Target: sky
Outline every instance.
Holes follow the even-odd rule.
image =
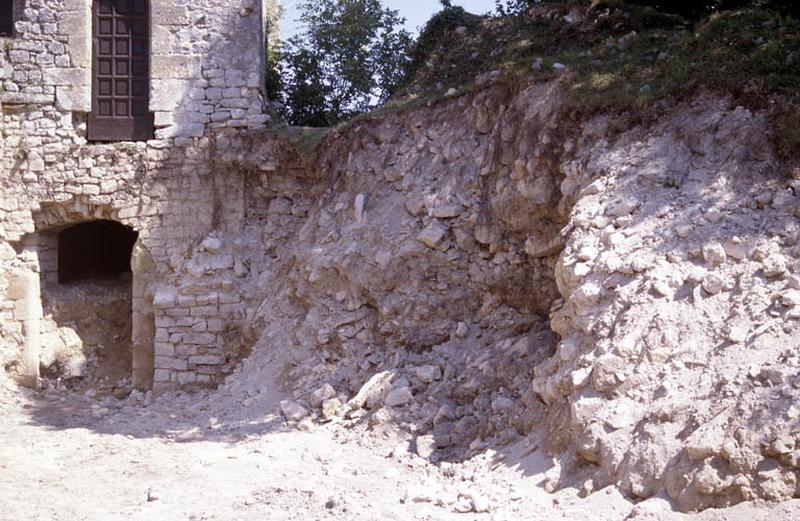
[[[439,0],[383,0],[383,4],[391,8],[399,11],[400,15],[406,18],[406,29],[416,36],[419,30],[432,15],[440,9]],[[282,4],[285,10],[281,25],[281,35],[284,40],[292,35],[298,30],[295,21],[298,16],[297,5],[300,0],[283,0]],[[468,11],[478,14],[482,14],[492,10],[495,5],[493,0],[453,0],[453,5],[461,5]]]

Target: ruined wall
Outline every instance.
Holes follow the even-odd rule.
[[[3,272],[21,252],[36,257],[34,264],[42,267],[42,284],[54,283],[54,235],[67,226],[87,220],[108,219],[119,221],[140,233],[134,260],[134,345],[149,352],[133,370],[143,385],[149,385],[155,369],[162,385],[195,382],[198,366],[177,362],[172,357],[159,355],[160,368],[152,367],[154,337],[167,334],[183,346],[202,346],[204,356],[224,349],[222,338],[175,336],[176,325],[165,318],[170,308],[162,303],[156,317],[152,306],[157,287],[168,279],[177,261],[211,231],[236,231],[243,226],[245,174],[215,162],[221,132],[231,136],[222,138],[235,151],[237,133],[261,131],[270,118],[264,112],[262,81],[264,39],[261,1],[151,2],[150,110],[155,116],[156,140],[135,143],[89,143],[86,138],[87,113],[91,110],[91,0],[41,0],[16,10],[15,37],[3,39],[0,55],[0,132],[0,246],[3,252]],[[25,336],[5,281],[0,284],[0,341],[6,362],[18,358]],[[219,306],[218,292],[235,292],[231,286],[191,296],[174,305],[185,326],[198,328],[210,305]],[[223,297],[225,309],[215,308],[215,316],[224,322],[234,315],[240,300]],[[213,376],[199,377],[200,383],[217,383],[218,369]]]

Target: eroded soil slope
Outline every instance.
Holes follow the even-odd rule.
[[[558,457],[559,467],[548,476],[550,490],[579,483],[590,491],[614,483],[634,497],[648,498],[664,490],[686,511],[759,498],[782,501],[797,495],[796,425],[798,316],[798,186],[772,154],[766,118],[718,97],[699,98],[672,108],[654,126],[618,133],[605,116],[576,122],[560,111],[562,95],[557,82],[513,90],[494,85],[487,76],[483,91],[413,110],[360,121],[322,142],[318,164],[324,195],[311,204],[293,242],[261,278],[266,297],[250,326],[262,336],[253,354],[227,385],[238,392],[257,394],[264,354],[284,349],[293,360],[286,379],[297,403],[286,404],[285,414],[296,419],[311,411],[325,418],[344,416],[365,428],[389,422],[402,426],[420,452],[433,461],[459,460],[524,437]]]

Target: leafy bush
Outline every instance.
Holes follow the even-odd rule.
[[[444,48],[446,40],[457,28],[462,27],[474,30],[480,23],[480,16],[468,13],[463,7],[444,5],[443,9],[434,15],[425,25],[411,51],[411,62],[409,68],[409,76],[414,76],[429,58],[431,51]]]

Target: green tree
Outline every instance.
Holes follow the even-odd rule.
[[[293,125],[314,126],[330,126],[382,103],[397,89],[404,79],[408,62],[408,50],[412,41],[409,33],[402,28],[404,21],[395,10],[384,8],[379,0],[305,0],[300,4],[302,32],[287,42],[281,54],[281,68],[283,73],[282,92],[278,97],[285,105],[287,118]]]
[[[280,50],[281,44],[279,37],[279,22],[283,14],[283,9],[278,3],[272,3],[267,5],[267,9],[264,14],[266,23],[265,28],[266,32],[265,47],[266,58],[265,63],[265,83],[267,98],[274,101],[280,100],[283,92],[283,85],[280,60],[281,54]]]

